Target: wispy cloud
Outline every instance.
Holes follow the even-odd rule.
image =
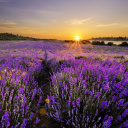
[[[12,21],[2,20],[0,20],[0,27],[4,27],[11,28],[17,25],[16,24],[16,23]]]
[[[16,25],[16,23],[12,21],[6,21],[1,24],[12,25]]]
[[[97,27],[103,27],[116,26],[120,24],[118,23],[113,23],[109,24],[99,24],[95,26]]]
[[[92,18],[92,17],[85,19],[72,19],[64,22],[67,23],[68,23],[72,25],[80,25],[85,23],[86,22],[91,20]]]
[[[123,24],[122,27],[124,28],[128,28],[128,24]]]
[[[32,29],[32,28],[20,25],[19,25],[15,22],[6,20],[0,19],[0,28],[9,28],[13,29],[11,28],[16,29],[23,29],[28,30]]]

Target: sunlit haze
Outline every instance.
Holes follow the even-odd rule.
[[[74,40],[75,35],[79,35],[76,40],[80,40],[78,38],[83,39],[89,39],[93,37],[106,37],[111,36],[115,37],[120,36],[128,36],[128,15],[127,17],[128,9],[128,0],[0,0],[0,33],[8,32],[9,33],[18,34],[24,36],[28,36],[37,38],[48,39],[58,39],[62,40],[65,39]]]
[[[79,41],[79,36],[76,36],[76,40]]]

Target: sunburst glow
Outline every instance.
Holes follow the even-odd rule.
[[[76,52],[80,55],[84,54],[83,53],[83,51],[81,47],[83,45],[80,38],[78,37],[80,36],[75,36],[75,41],[71,41],[70,44],[71,44],[69,48],[69,52],[73,52],[76,53]]]
[[[76,36],[76,40],[79,41],[79,36]]]

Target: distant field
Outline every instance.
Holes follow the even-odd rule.
[[[53,41],[55,42],[41,41],[2,41],[4,42],[0,42],[0,53],[1,58],[3,56],[24,56],[44,58],[44,52],[45,48],[48,54],[48,58],[50,58],[54,57],[67,59],[69,58],[73,58],[76,56],[81,56],[79,55],[88,56],[100,56],[104,58],[105,60],[104,55],[107,59],[108,54],[109,55],[109,59],[115,59],[113,57],[117,55],[121,56],[119,55],[125,56],[126,60],[128,57],[128,49],[127,47],[109,46],[84,45],[85,44],[76,45],[75,43],[73,44],[62,42],[57,41],[59,42]],[[110,57],[111,55],[111,58]]]
[[[4,41],[0,42],[0,121],[1,119],[0,127],[4,127],[8,128],[19,127],[25,128],[29,127],[34,128],[43,127],[47,125],[51,128],[53,124],[57,128],[63,127],[68,128],[83,128],[87,127],[94,128],[123,128],[128,126],[128,47],[108,46],[103,46],[87,44],[86,45],[79,42],[72,43],[68,43],[60,41]],[[48,117],[48,122],[43,121]],[[53,123],[50,122],[52,119]]]

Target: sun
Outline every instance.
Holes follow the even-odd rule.
[[[79,36],[76,36],[76,40],[79,41]]]

